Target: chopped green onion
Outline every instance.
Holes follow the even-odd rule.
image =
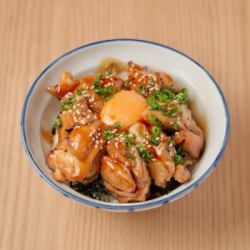
[[[170,124],[170,128],[174,130],[175,131],[179,130],[180,127],[178,123],[175,122]]]
[[[152,134],[152,135],[149,140],[150,142],[156,146],[159,145],[160,141],[160,138],[161,128],[154,126],[151,128]]]
[[[173,101],[177,101],[180,104],[188,104],[188,90],[184,87],[181,91],[177,92],[173,89],[168,89],[164,87],[162,87],[158,90],[154,91],[152,95],[146,99],[146,101],[150,109],[153,110],[161,111],[164,115],[172,118],[177,116],[177,115],[182,113],[182,110],[177,107],[169,107],[167,106],[173,102]]]
[[[184,157],[185,157],[186,153],[184,149],[181,147],[176,147],[176,154],[181,156]]]
[[[160,142],[160,138],[159,137],[151,136],[149,139],[150,143],[151,143],[156,146],[158,146]]]
[[[135,155],[133,153],[129,152],[128,151],[127,156],[128,158],[134,160],[136,159]]]
[[[61,127],[62,123],[60,118],[58,116],[53,123],[53,128],[57,128]]]
[[[156,99],[158,102],[163,103],[167,105],[171,103],[174,99],[175,97],[174,93],[169,90],[169,89],[162,87],[159,89],[161,90],[155,91],[154,95]]]
[[[146,101],[149,106],[151,110],[156,110],[161,111],[162,109],[162,108],[157,102],[155,97],[153,96],[151,96],[147,98]]]
[[[164,113],[162,114],[168,117],[173,118],[177,117],[177,115],[182,113],[182,110],[178,108],[175,106],[167,109],[164,109],[162,112]]]
[[[93,81],[93,85],[95,89],[99,87],[100,87],[100,81],[102,77],[102,74],[100,73],[99,72],[96,76],[96,78],[94,82]]]
[[[126,148],[128,148],[134,145],[135,143],[134,135],[130,133],[125,136],[126,140],[125,142]]]
[[[76,90],[76,94],[79,96],[81,96],[84,90],[84,88],[77,88]]]
[[[107,128],[105,128],[103,132],[104,138],[108,141],[112,140],[115,136],[112,130]]]
[[[161,122],[155,115],[151,114],[149,114],[147,118],[148,118],[148,119],[151,123],[152,125],[161,126]]]
[[[137,150],[142,158],[146,161],[148,161],[152,159],[153,157],[152,153],[148,150],[145,149],[143,145],[144,144],[140,144],[136,146]]]
[[[188,104],[188,90],[185,88],[184,88],[176,95],[175,99],[178,103],[182,104],[186,104],[184,105]]]
[[[102,96],[105,100],[109,100],[115,92],[115,88],[112,86],[107,86],[109,87],[100,88],[96,88],[96,91],[95,91],[97,94]]]
[[[121,124],[119,122],[115,122],[114,125],[115,128],[117,129],[121,129]]]
[[[62,101],[61,101],[60,105],[61,103],[61,109],[64,110],[70,110],[68,109],[72,108],[73,104],[74,101],[73,96],[69,96],[66,100]]]
[[[153,134],[153,135],[158,136],[159,136],[162,130],[160,130],[162,129],[156,126],[152,126],[151,130]]]
[[[184,162],[183,157],[177,154],[174,155],[174,160],[176,164],[183,164]]]

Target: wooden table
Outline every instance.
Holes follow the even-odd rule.
[[[250,155],[250,113],[249,109],[250,91],[250,2],[246,0],[185,0],[181,1],[163,0],[115,0],[103,1],[93,0],[89,1],[15,0],[0,0],[0,101],[1,105],[0,134],[0,250],[36,249],[103,250],[171,249],[192,250],[199,249],[218,250],[222,249],[243,250],[250,249],[250,167],[247,160]],[[169,205],[150,211],[138,213],[120,214],[104,212],[86,207],[67,199],[54,190],[39,177],[32,167],[23,150],[20,133],[20,117],[22,105],[26,94],[32,82],[42,69],[52,60],[68,50],[89,42],[116,37],[125,37],[145,39],[167,44],[186,53],[204,65],[212,74],[218,82],[224,93],[228,102],[231,115],[231,135],[227,149],[219,165],[203,185],[185,197]]]

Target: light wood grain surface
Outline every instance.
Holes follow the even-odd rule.
[[[19,249],[56,249],[85,250],[100,249],[106,250],[169,249],[195,250],[200,249],[219,249],[246,250],[250,248],[250,167],[248,158],[250,154],[249,112],[250,80],[250,2],[246,0],[182,0],[122,0],[59,1],[47,0],[0,0],[0,102],[1,106],[0,135],[0,250]],[[186,53],[204,65],[217,80],[227,99],[231,115],[231,135],[227,149],[217,168],[201,186],[185,197],[173,203],[155,210],[138,213],[120,214],[103,212],[86,207],[67,199],[54,190],[39,177],[32,167],[23,150],[20,133],[20,117],[22,105],[28,89],[37,75],[50,61],[68,50],[89,42],[104,39],[121,37],[140,38],[167,44]],[[216,130],[216,121],[213,122]]]

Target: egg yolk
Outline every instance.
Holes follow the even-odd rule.
[[[113,125],[116,123],[114,122],[119,122],[122,128],[126,128],[130,126],[136,122],[141,119],[141,114],[146,107],[147,105],[145,99],[134,91],[128,91],[122,90],[114,95],[104,106],[101,112],[100,117],[101,115],[101,120],[107,125]]]

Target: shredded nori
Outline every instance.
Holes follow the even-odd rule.
[[[96,180],[90,183],[85,185],[85,184],[78,182],[70,182],[69,184],[71,188],[80,193],[94,199],[101,201],[110,202],[114,199],[112,195],[106,190],[103,184],[103,181],[100,176],[96,179]]]
[[[115,199],[110,192],[108,192],[105,188],[103,184],[103,181],[100,176],[96,179],[96,180],[86,185],[82,183],[78,182],[70,182],[69,184],[71,188],[80,193],[94,199],[101,201],[107,202],[111,202]],[[164,188],[158,187],[153,184],[151,184],[149,193],[147,196],[147,200],[149,200],[160,197],[161,196],[168,193],[176,188],[181,185],[180,183],[176,181],[172,178],[167,184],[166,188]]]
[[[155,198],[157,198],[163,195],[167,194],[181,185],[181,184],[172,178],[171,179],[167,184],[166,188],[162,188],[157,186],[153,184],[151,184],[150,189],[150,191],[148,195],[147,196],[147,200],[151,200]]]

